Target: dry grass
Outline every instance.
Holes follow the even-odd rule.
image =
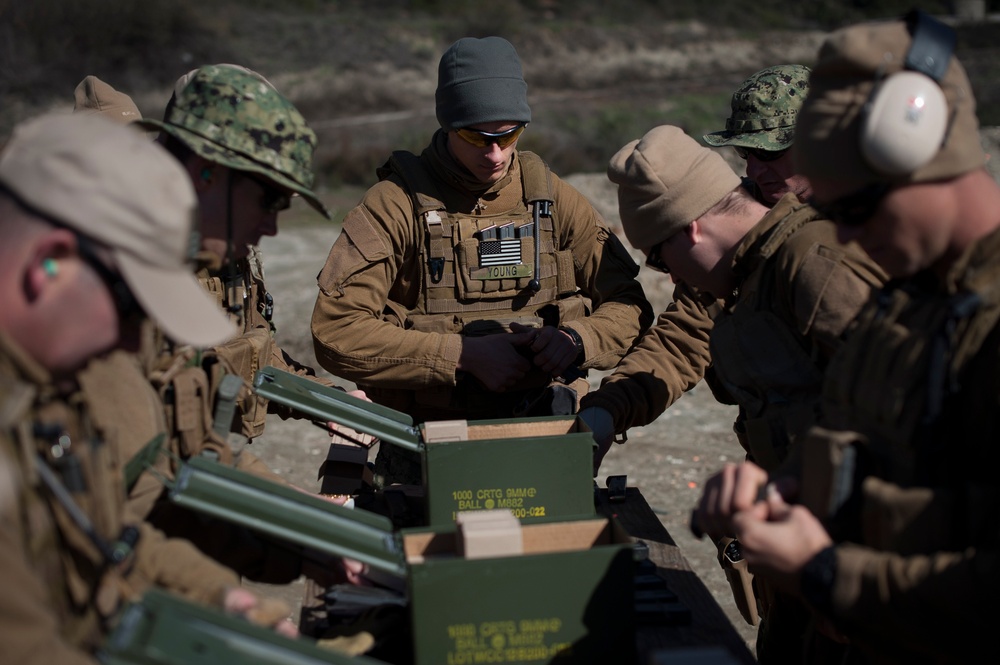
[[[238,62],[261,72],[294,101],[320,136],[315,165],[323,185],[371,184],[374,171],[393,149],[420,150],[435,127],[433,96],[438,56],[457,37],[498,34],[512,40],[522,57],[534,118],[521,146],[541,153],[559,173],[602,171],[616,148],[660,123],[678,124],[695,136],[721,127],[728,113],[728,95],[749,73],[778,62],[811,63],[826,29],[868,14],[891,16],[913,3],[893,0],[814,0],[805,4],[763,0],[750,4],[725,0],[712,3],[712,17],[704,17],[704,3],[691,0],[528,0],[488,5],[472,0],[385,0],[377,6],[358,0],[30,0],[0,0],[0,143],[17,121],[48,109],[69,109],[76,82],[93,73],[132,96],[144,115],[159,116],[176,77],[205,62]],[[962,29],[959,54],[968,62],[985,125],[1000,122],[996,26],[992,24]],[[929,10],[942,12],[942,2],[923,2]]]

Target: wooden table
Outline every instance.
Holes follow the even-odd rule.
[[[600,489],[597,496],[598,510],[614,517],[635,540],[644,542],[648,546],[649,558],[656,567],[656,573],[666,581],[667,588],[676,594],[680,603],[690,611],[690,623],[656,624],[641,624],[637,626],[637,643],[640,665],[649,665],[654,653],[670,650],[694,650],[700,653],[699,658],[685,661],[665,658],[659,662],[683,662],[725,665],[732,663],[754,664],[756,660],[717,602],[701,580],[693,571],[660,520],[652,510],[638,488],[627,487],[623,501],[609,502],[607,489]],[[710,659],[708,653],[700,654],[702,649],[725,647],[731,657]]]

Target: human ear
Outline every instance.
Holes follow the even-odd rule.
[[[683,232],[692,245],[696,245],[701,242],[703,238],[703,234],[700,222],[696,219],[683,229]]]
[[[29,300],[36,300],[49,285],[59,278],[61,273],[61,261],[75,252],[76,248],[76,238],[70,231],[63,229],[55,229],[37,239],[28,253],[28,259],[25,264],[24,281],[25,294]]]

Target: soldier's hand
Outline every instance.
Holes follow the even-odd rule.
[[[780,590],[793,594],[799,594],[802,569],[819,551],[834,543],[819,520],[805,506],[787,504],[774,484],[766,486],[765,500],[756,504],[749,509],[737,512],[732,519],[734,533],[740,540],[743,554],[753,572],[764,576]]]
[[[325,555],[314,552],[309,558],[303,560],[302,574],[311,579],[319,585],[324,587],[328,587],[338,584],[348,583],[358,586],[370,586],[371,582],[364,576],[368,573],[368,567],[362,563],[355,560]]]
[[[530,345],[534,331],[522,333],[504,333],[474,337],[462,337],[462,348],[457,369],[471,374],[488,390],[495,392],[502,392],[516,387],[519,382],[531,368],[531,362],[520,353],[517,349]]]
[[[254,624],[270,628],[276,632],[290,638],[297,638],[299,634],[297,627],[289,618],[291,610],[284,602],[273,598],[261,597],[246,589],[240,588],[231,588],[226,591],[223,603],[223,608],[226,612],[242,616]]]
[[[512,331],[517,334],[533,332],[529,346],[533,354],[534,365],[550,376],[561,376],[577,357],[579,352],[573,339],[566,333],[552,326],[544,326],[540,328],[531,328],[513,321],[510,325]]]
[[[353,390],[346,393],[351,396],[362,400],[368,402],[372,401],[363,390]],[[337,423],[333,421],[330,421],[326,423],[327,430],[331,437],[336,436],[338,433],[339,427]]]
[[[594,456],[593,469],[594,477],[596,477],[603,459],[612,445],[614,437],[614,424],[612,416],[607,410],[597,407],[588,407],[579,412],[579,417],[588,425],[597,444]]]
[[[348,391],[348,395],[361,399],[368,402],[373,401],[367,397],[365,391],[361,390],[354,390],[352,391]]]
[[[768,484],[768,473],[750,461],[739,464],[727,463],[721,471],[709,478],[705,483],[700,501],[691,518],[691,529],[696,536],[709,535],[714,541],[723,536],[733,536],[732,517],[739,511],[748,509],[758,502],[763,489]]]

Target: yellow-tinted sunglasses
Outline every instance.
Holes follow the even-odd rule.
[[[523,123],[511,129],[496,133],[489,132],[468,128],[461,128],[454,131],[464,140],[470,144],[478,148],[485,148],[495,143],[499,148],[504,149],[514,143],[525,129],[526,123]]]

